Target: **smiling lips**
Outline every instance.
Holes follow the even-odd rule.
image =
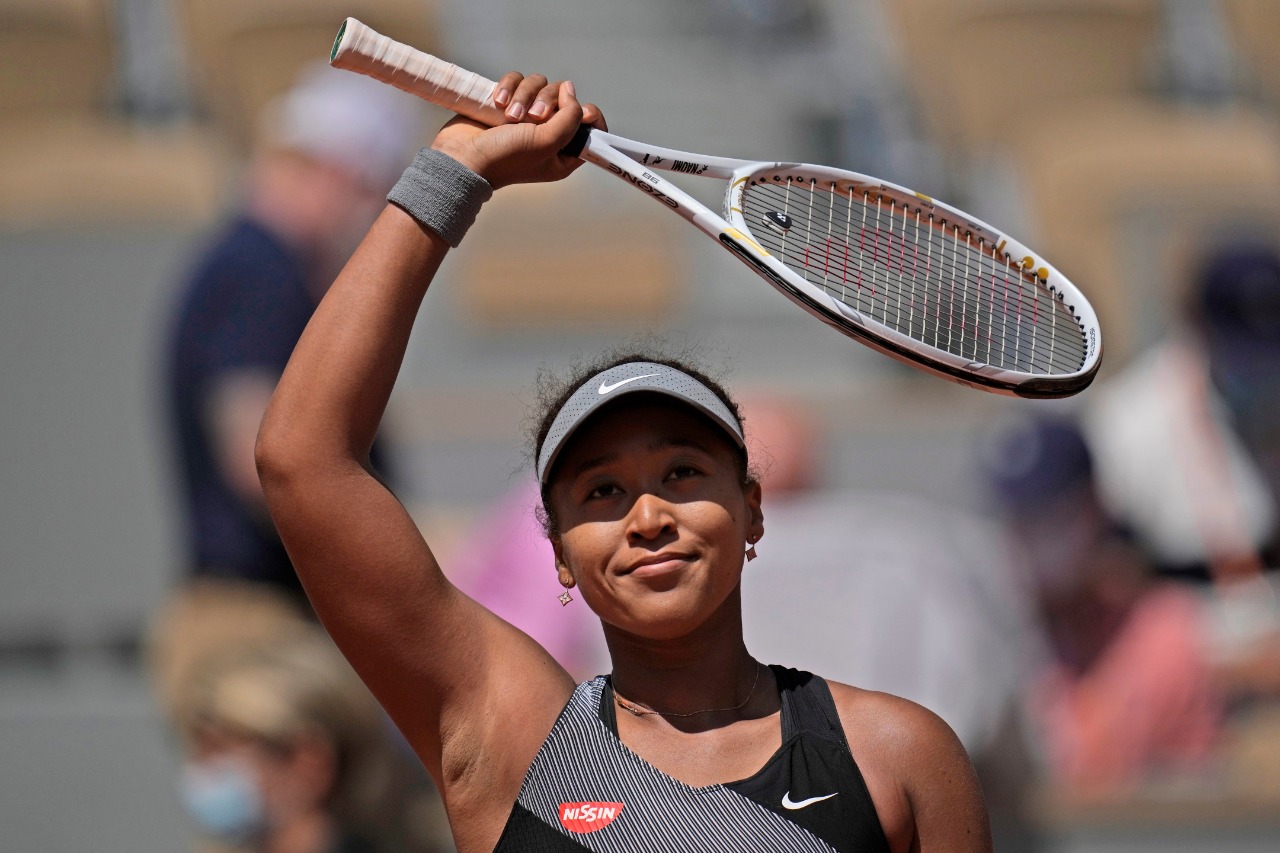
[[[687,564],[692,560],[691,556],[683,553],[662,552],[640,559],[619,574],[625,575],[636,574],[642,576],[657,575],[676,570]]]

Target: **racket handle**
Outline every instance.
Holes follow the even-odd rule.
[[[590,125],[584,123],[579,125],[578,129],[567,145],[559,151],[561,154],[573,157],[580,157],[583,150],[586,146],[589,137],[593,129]]]
[[[490,126],[499,126],[508,122],[502,109],[493,103],[495,82],[424,52],[395,41],[378,33],[355,18],[348,17],[336,36],[331,53],[330,64],[334,67],[367,75],[444,108]]]

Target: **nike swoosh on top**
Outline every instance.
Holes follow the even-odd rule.
[[[612,384],[602,383],[598,390],[598,394],[603,395],[608,393],[623,385],[640,379],[653,377],[659,374],[645,374],[620,380]]]
[[[783,807],[792,810],[802,809],[813,804],[832,798],[838,794],[837,792],[823,796],[813,797],[796,802],[790,799],[790,793],[789,791],[784,794],[782,801]]]

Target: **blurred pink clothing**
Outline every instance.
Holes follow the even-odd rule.
[[[1203,605],[1191,592],[1169,584],[1155,589],[1138,603],[1108,649],[1084,675],[1056,666],[1046,673],[1034,692],[1036,710],[1046,731],[1052,769],[1062,782],[1085,789],[1112,790],[1128,787],[1159,771],[1183,772],[1203,769],[1212,755],[1223,713],[1223,699],[1214,683],[1204,644],[1207,636]]]
[[[576,679],[585,679],[603,672],[609,665],[599,619],[573,589],[574,600],[565,607],[557,598],[564,591],[557,578],[553,550],[534,514],[540,500],[536,486],[531,480],[508,492],[481,518],[447,564],[449,577],[462,591],[506,621],[528,634],[553,656]]]

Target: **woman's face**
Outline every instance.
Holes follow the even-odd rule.
[[[571,577],[592,609],[608,624],[647,639],[670,639],[685,636],[707,621],[724,604],[739,582],[747,539],[763,533],[759,486],[743,486],[735,451],[721,430],[688,406],[656,396],[638,395],[615,403],[583,426],[560,456],[549,494],[561,534],[552,540],[562,581]]]

